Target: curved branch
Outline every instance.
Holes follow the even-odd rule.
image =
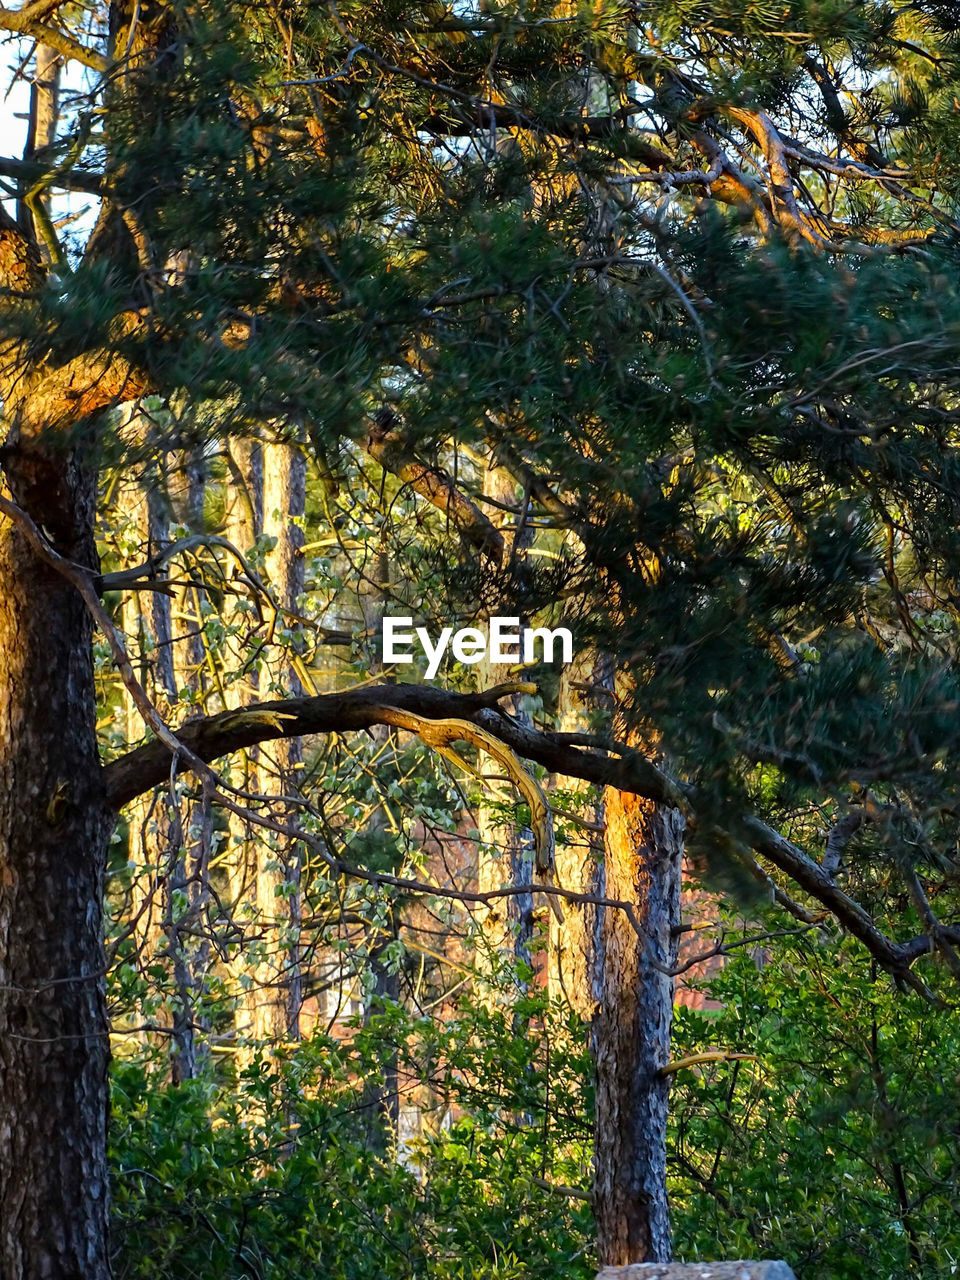
[[[177,729],[177,742],[205,763],[264,742],[289,737],[362,730],[393,722],[400,713],[428,719],[466,721],[510,694],[531,691],[533,685],[511,682],[477,694],[458,694],[429,686],[406,684],[368,686],[339,693],[275,700],[188,721]],[[170,750],[160,741],[151,741],[104,767],[109,801],[116,810],[165,780],[169,771]]]
[[[418,731],[425,742],[444,748],[450,741],[465,737],[492,752],[510,772],[530,802],[534,820],[539,812],[537,786],[510,754],[511,750],[560,774],[634,793],[684,811],[690,826],[696,825],[694,788],[675,781],[640,753],[611,757],[571,746],[564,736],[531,729],[497,708],[499,699],[518,692],[536,692],[535,685],[513,682],[474,694],[461,694],[419,685],[377,685],[339,693],[262,703],[189,722],[173,733],[160,716],[137,681],[122,642],[95,591],[95,574],[59,555],[23,509],[0,494],[0,510],[18,523],[38,556],[73,584],[107,637],[125,683],[156,740],[125,755],[104,769],[107,798],[116,810],[167,778],[172,758],[200,776],[208,786],[218,782],[209,765],[215,758],[274,739],[392,724]],[[885,936],[864,908],[844,893],[820,864],[754,815],[745,816],[740,824],[753,849],[831,911],[834,917],[865,945],[881,966],[928,998],[933,995],[909,967],[919,956],[958,942],[955,926],[944,926],[901,944]]]
[[[485,514],[459,490],[451,477],[441,468],[422,463],[410,454],[401,436],[394,431],[387,430],[383,423],[376,423],[370,430],[365,443],[365,450],[379,465],[396,476],[445,514],[462,535],[484,555],[499,565],[504,553],[503,536]],[[392,418],[388,411],[384,411],[384,418]]]
[[[371,708],[383,718],[381,722],[413,732],[427,745],[444,754],[453,741],[466,741],[490,754],[505,770],[530,808],[531,826],[535,842],[537,870],[544,874],[552,872],[555,864],[555,839],[550,809],[543,791],[536,779],[525,770],[515,753],[492,733],[468,720],[456,718],[430,719],[387,705]]]
[[[732,1061],[759,1061],[757,1055],[727,1050],[714,1050],[694,1054],[669,1062],[659,1069],[659,1076],[667,1076],[689,1068],[703,1064]]]
[[[0,8],[0,29],[33,38],[67,58],[81,63],[99,72],[106,72],[110,65],[109,60],[103,55],[91,50],[58,29],[50,26],[33,16],[38,10],[37,6],[29,5],[19,11]]]
[[[185,760],[193,756],[204,762],[272,739],[368,729],[378,724],[393,724],[435,737],[438,743],[452,730],[442,722],[457,722],[455,736],[465,736],[465,721],[473,735],[479,729],[517,755],[562,775],[635,794],[683,810],[691,827],[697,826],[695,790],[674,780],[639,752],[615,757],[572,746],[562,735],[528,728],[496,707],[499,700],[510,693],[530,690],[530,685],[509,684],[467,695],[423,685],[383,684],[312,697],[274,701],[187,722],[175,734]],[[833,916],[849,933],[859,939],[881,967],[929,999],[929,988],[909,969],[916,959],[937,949],[937,941],[927,933],[900,943],[885,935],[864,907],[844,893],[816,860],[757,817],[748,814],[740,827],[754,851],[782,872]],[[117,810],[143,792],[163,782],[169,772],[170,750],[162,741],[149,742],[105,767],[107,797]],[[943,936],[953,943],[960,932],[943,925]],[[423,719],[435,722],[429,728],[422,725]]]

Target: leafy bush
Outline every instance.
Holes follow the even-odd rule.
[[[960,1220],[957,1197],[960,1174],[960,1017],[955,1010],[934,1010],[914,996],[899,992],[850,945],[817,945],[808,936],[765,955],[760,965],[746,953],[736,953],[709,989],[723,1007],[715,1014],[677,1010],[675,1056],[719,1046],[750,1051],[758,1061],[714,1065],[683,1073],[673,1094],[671,1159],[677,1256],[693,1258],[785,1257],[802,1280],[897,1280],[907,1276],[939,1280],[960,1270]]]
[[[115,1063],[113,1136],[115,1265],[118,1280],[269,1279],[403,1280],[591,1280],[596,1270],[589,1203],[591,1084],[584,1026],[536,992],[506,1010],[465,1000],[447,1020],[412,1019],[399,1005],[389,1005],[341,1043],[319,1034],[285,1055],[258,1059],[240,1073],[220,1066],[176,1088],[165,1083],[156,1066],[136,1057]],[[709,1063],[677,1073],[672,1094],[670,1169],[676,1255],[683,1258],[785,1257],[802,1280],[938,1280],[958,1272],[960,1235],[956,1196],[960,1175],[960,1017],[896,992],[851,945],[811,941],[808,937],[778,942],[760,957],[736,951],[709,986],[719,1011],[676,1010],[674,1057],[720,1048],[752,1053],[756,1061]],[[433,1117],[432,1132],[407,1144],[401,1160],[381,1121],[379,1089],[395,1070],[401,1099],[415,1099]]]

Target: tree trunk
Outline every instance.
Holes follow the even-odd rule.
[[[364,1124],[366,1148],[382,1157],[394,1148],[397,1142],[400,1111],[398,1049],[386,1043],[380,1055],[380,1076],[373,1073],[365,1080],[359,1105]],[[369,945],[367,964],[373,976],[372,988],[364,1001],[363,1024],[368,1028],[372,1019],[388,1010],[399,998],[399,975],[387,966],[383,958],[387,947],[398,937],[399,929],[395,911],[391,911],[389,918]]]
[[[601,952],[600,939],[602,908],[590,903],[564,903],[562,922],[549,913],[550,941],[548,952],[548,986],[552,1002],[565,1001],[587,1023],[593,1019],[601,994],[597,964]],[[555,855],[557,883],[567,889],[593,896],[602,895],[603,859],[603,804],[601,799],[584,813],[584,804],[575,805],[583,817],[583,825],[574,824],[569,838],[558,841]],[[596,696],[576,687],[593,684],[600,665],[593,653],[587,653],[561,672],[558,701],[558,730],[563,733],[582,732]],[[554,780],[567,790],[580,791],[585,789],[585,784],[554,776]]]
[[[507,885],[533,886],[534,843],[532,830],[520,828],[482,800],[477,818],[481,841],[478,863],[478,889],[482,892],[494,891]],[[511,951],[514,959],[526,969],[534,969],[532,945],[535,931],[533,892],[526,892],[501,899],[480,914],[485,940],[495,953]],[[505,570],[515,558],[521,557],[530,540],[528,531],[521,530],[518,540],[515,520],[505,512],[496,510],[493,522],[503,539],[501,568]],[[485,496],[509,507],[517,502],[517,483],[503,467],[491,467],[483,472],[483,491]],[[478,767],[485,780],[484,793],[498,805],[512,803],[517,796],[510,781],[500,778],[499,769],[489,758],[481,756]],[[477,667],[478,686],[484,689],[514,677],[517,663],[499,664],[485,656]],[[533,727],[522,696],[513,696],[500,704],[525,727]],[[521,602],[495,605],[496,612],[520,617],[522,627],[528,620]]]
[[[604,908],[600,938],[601,998],[591,1031],[596,1083],[594,1204],[601,1266],[671,1260],[670,1222],[666,1188],[666,1135],[669,1082],[659,1071],[669,1061],[674,979],[660,970],[675,966],[680,905],[683,818],[678,812],[608,788],[604,797],[606,827],[603,893],[608,897],[633,902],[645,940],[641,940],[626,914],[619,909]]]
[[[202,1035],[208,1023],[202,1005],[211,949],[203,927],[209,896],[207,873],[212,835],[212,812],[205,796],[195,801],[178,790],[174,807],[168,784],[162,801],[168,805],[167,848],[164,855],[163,922],[167,955],[172,971],[172,1039],[170,1065],[172,1082],[178,1084],[195,1077],[203,1064],[209,1060],[209,1048]],[[205,686],[206,655],[200,587],[181,588],[173,601],[171,659],[173,689],[178,697],[185,691],[202,702]],[[182,454],[169,499],[178,520],[191,528],[202,527],[207,477],[201,451]],[[164,538],[171,536],[168,525]]]
[[[133,871],[129,904],[134,924],[138,964],[148,988],[148,996],[137,1008],[143,1044],[166,1048],[166,1038],[147,1028],[155,1021],[153,1009],[155,981],[151,974],[159,963],[165,968],[167,942],[162,926],[168,911],[171,840],[169,787],[160,787],[139,796],[125,808],[128,827],[128,858]],[[170,598],[166,593],[130,591],[124,597],[121,608],[122,629],[141,684],[162,715],[168,719],[177,697],[172,648],[172,624]],[[157,477],[152,470],[121,486],[113,519],[131,565],[139,564],[168,541],[169,523]],[[147,729],[128,689],[124,692],[127,743],[143,740]]]
[[[300,962],[300,853],[297,842],[276,834],[257,842],[256,893],[258,914],[263,927],[274,932],[276,943],[259,967],[254,983],[253,1037],[258,1041],[298,1040],[302,989]],[[267,444],[263,451],[263,531],[277,540],[266,556],[267,577],[279,608],[295,611],[304,582],[303,531],[297,520],[305,511],[305,457],[297,445]],[[285,826],[297,825],[297,807],[283,804],[281,797],[295,793],[303,753],[300,738],[281,739],[260,749],[258,767],[260,794],[278,798],[271,808],[275,817]],[[303,691],[287,650],[295,641],[281,633],[294,625],[282,615],[277,618],[275,637],[281,645],[281,660],[270,662],[270,676],[277,686],[265,696],[301,696]]]
[[[109,1043],[105,999],[102,905],[107,839],[115,820],[106,803],[97,753],[91,619],[76,589],[39,561],[17,526],[0,516],[0,792],[0,1152],[0,1274],[4,1280],[106,1280],[110,1272],[107,1251],[108,1186],[106,1152]],[[95,482],[64,451],[52,458],[13,446],[4,464],[12,498],[41,521],[60,554],[86,567],[95,568],[94,519]]]
[[[364,1124],[366,1147],[379,1155],[385,1155],[396,1147],[400,1109],[397,1045],[386,1043],[379,1058],[379,1074],[372,1072],[365,1079],[359,1105]],[[399,916],[400,906],[394,898],[380,921],[367,920],[363,948],[366,977],[372,976],[372,981],[364,981],[363,1024],[369,1028],[372,1019],[390,1008],[399,999],[399,976],[385,961],[386,950],[399,936],[401,924]],[[388,600],[387,591],[391,576],[391,562],[387,548],[379,548],[372,577],[360,601],[367,633],[375,634],[380,631]],[[372,748],[380,770],[394,772],[396,768],[396,731],[387,726],[375,726],[370,734]],[[373,842],[388,831],[389,819],[383,803],[378,800],[371,810],[364,826],[364,835]],[[382,669],[375,660],[371,665],[371,673],[381,674]]]
[[[257,865],[263,832],[252,827],[240,814],[229,812],[229,896],[235,921],[240,927],[243,939],[231,965],[236,995],[235,1020],[237,1067],[247,1067],[256,1052],[258,1004],[262,994],[257,989],[257,958],[269,950],[269,939],[265,936],[257,908]],[[246,558],[251,554],[262,530],[263,452],[260,443],[250,437],[230,440],[224,456],[230,473],[225,494],[225,535]],[[226,619],[236,632],[221,654],[224,697],[229,707],[249,706],[259,695],[259,673],[254,662],[261,643],[259,635],[251,640],[241,568],[231,557],[227,571],[236,584],[237,596],[224,598]],[[254,795],[260,790],[257,763],[259,748],[253,748],[230,763],[230,783]]]

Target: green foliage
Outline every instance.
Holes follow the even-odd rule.
[[[294,1277],[312,1274],[351,1278],[369,1274],[384,1277],[422,1274],[422,1250],[413,1233],[420,1195],[415,1178],[401,1167],[375,1160],[352,1133],[347,1093],[320,1075],[320,1095],[312,1098],[300,1092],[317,1087],[310,1063],[320,1046],[305,1045],[291,1071],[259,1062],[233,1090],[205,1076],[175,1088],[129,1064],[117,1069],[114,1090],[114,1209],[117,1276],[173,1278],[213,1275],[228,1277]],[[286,1123],[299,1126],[300,1138],[291,1143]]]
[[[399,564],[391,603],[414,605],[427,621],[474,615],[499,598],[531,617],[561,597],[578,622],[578,642],[617,653],[634,688],[623,714],[636,732],[656,741],[723,818],[750,803],[778,825],[809,804],[842,811],[856,785],[896,784],[896,802],[924,833],[924,857],[951,855],[932,815],[955,807],[960,783],[955,677],[960,476],[955,441],[958,353],[956,228],[958,45],[946,10],[874,3],[660,2],[645,8],[641,31],[629,5],[577,6],[561,18],[540,3],[451,11],[424,4],[290,6],[282,20],[237,0],[176,5],[177,53],[140,72],[107,105],[94,145],[84,113],[69,122],[78,156],[104,171],[119,206],[108,239],[2,318],[50,366],[102,349],[132,362],[164,410],[152,446],[161,453],[254,430],[269,438],[300,430],[344,494],[323,512]],[[355,509],[366,480],[356,456],[378,414],[395,424],[408,452],[451,471],[474,498],[493,459],[556,488],[567,508],[562,523],[531,500],[532,553],[555,557],[556,574],[510,567],[485,585],[475,557],[452,545],[449,518],[415,511],[430,537],[409,536],[410,508],[395,485],[374,529]],[[702,165],[722,143],[746,175],[769,171],[772,144],[757,137],[763,111],[789,154],[808,235],[798,234],[763,182],[751,177],[740,199],[704,186]],[[99,457],[130,461],[128,442],[105,414],[91,428]],[[765,765],[782,771],[782,787],[762,793],[751,782]],[[877,838],[870,853],[897,863],[897,840]],[[782,661],[815,641],[818,662]],[[856,181],[834,181],[840,162],[856,167]],[[688,179],[672,187],[664,165]]]
[[[562,601],[583,649],[613,654],[625,687],[616,734],[654,743],[698,798],[691,852],[716,884],[741,874],[746,811],[815,848],[839,817],[863,817],[846,846],[838,881],[893,939],[933,929],[925,890],[945,920],[955,918],[960,782],[960,458],[959,47],[951,5],[809,0],[673,0],[595,5],[370,3],[257,5],[197,0],[170,9],[177,36],[161,57],[116,71],[65,113],[56,157],[110,196],[89,253],[77,244],[39,286],[7,290],[0,323],[13,392],[85,359],[148,392],[149,428],[133,442],[107,392],[41,421],[38,441],[153,480],[179,451],[210,460],[213,494],[198,525],[219,528],[225,475],[212,455],[234,435],[307,442],[315,463],[304,524],[312,556],[296,626],[269,633],[310,677],[324,663],[319,634],[329,607],[355,594],[354,635],[335,678],[365,680],[379,671],[370,600],[447,624],[497,607],[540,620]],[[262,1060],[237,1078],[220,1063],[175,1090],[135,1057],[117,1064],[114,1157],[119,1276],[516,1277],[590,1274],[584,1201],[548,1189],[585,1186],[590,1103],[582,1031],[524,994],[508,1011],[453,1005],[434,969],[426,977],[438,1021],[415,1020],[386,989],[413,968],[398,922],[410,901],[375,882],[423,868],[427,836],[457,833],[461,782],[408,746],[326,741],[307,750],[302,833],[312,841],[298,884],[310,928],[364,977],[369,1016],[346,1047],[317,1035],[282,1061]],[[676,1054],[720,1042],[757,1052],[757,1067],[724,1065],[677,1081],[673,1172],[680,1252],[785,1252],[806,1279],[941,1274],[958,1263],[954,1096],[955,1017],[899,1004],[848,948],[809,942],[757,969],[741,955],[716,982],[719,1015],[679,1015]],[[193,980],[174,973],[192,929],[201,968],[233,964],[242,941],[220,897],[169,889],[168,964],[137,966],[129,868],[115,849],[110,869],[116,1025],[183,1014]],[[517,481],[506,524],[530,538],[508,567],[482,565],[451,519],[363,456],[371,429],[388,421],[405,456],[452,475],[465,498],[482,504],[485,470],[505,466]],[[199,592],[203,651],[225,703],[243,674],[262,672],[259,605],[229,599],[236,582],[209,546],[178,565]],[[456,1113],[408,1165],[388,1154],[370,1090],[395,1070]],[[204,971],[189,1012],[216,1048],[232,1017],[221,975]],[[210,890],[225,890],[223,821],[209,836]],[[96,651],[108,722],[120,707],[106,649]],[[537,727],[551,727],[558,693],[545,679]],[[201,705],[200,686],[173,691],[179,709]],[[476,996],[493,980],[456,960]],[[138,659],[147,668],[158,646],[143,626]],[[112,558],[130,560],[129,530],[117,529]],[[471,672],[449,665],[443,680],[469,687]],[[516,806],[497,800],[489,809],[522,824]],[[352,880],[329,869],[340,856],[358,868]]]
[[[577,1280],[590,1278],[590,1214],[584,1205],[544,1189],[543,1174],[573,1167],[553,1154],[561,1147],[570,1150],[572,1129],[582,1145],[585,1116],[571,1111],[571,1083],[580,1084],[584,1055],[570,1059],[561,1050],[544,1065],[544,1027],[521,1036],[504,1018],[464,1007],[442,1032],[391,1007],[342,1044],[317,1034],[283,1058],[261,1058],[241,1074],[209,1072],[176,1088],[135,1060],[115,1064],[113,1141],[115,1266],[118,1278],[177,1280],[210,1275],[278,1280],[314,1276],[336,1279],[422,1277],[432,1280],[518,1280],[521,1275],[545,1280],[561,1271]],[[401,1046],[405,1093],[432,1088],[435,1134],[414,1140],[400,1161],[393,1142],[379,1155],[369,1127],[381,1124],[363,1082],[380,1077],[390,1045]],[[524,1012],[543,1015],[542,1001],[533,1000]]]
[[[432,1280],[495,1280],[562,1275],[587,1280],[595,1273],[590,1206],[563,1189],[589,1189],[592,1099],[585,1027],[535,993],[502,1007],[464,1000],[446,1020],[415,1019],[394,1004],[355,1028],[346,1042],[317,1035],[282,1056],[260,1058],[239,1077],[224,1065],[176,1089],[134,1058],[115,1063],[113,1143],[115,1244],[118,1276],[178,1280],[195,1277],[423,1277]],[[810,933],[733,952],[708,992],[721,1007],[703,1013],[677,1008],[673,1057],[720,1049],[752,1054],[757,1061],[711,1063],[678,1073],[673,1084],[669,1164],[676,1255],[682,1259],[784,1256],[802,1280],[939,1280],[956,1268],[960,1247],[955,1190],[960,1175],[959,1022],[956,1011],[939,1011],[896,992],[851,946]],[[371,1141],[377,1103],[363,1082],[380,1079],[391,1054],[397,1054],[401,1098],[424,1105],[428,1128],[398,1151]]]
[[[896,991],[848,944],[820,942],[809,932],[795,942],[735,953],[709,991],[722,1007],[711,1014],[677,1009],[674,1057],[721,1046],[754,1054],[758,1061],[711,1065],[683,1073],[673,1092],[671,1162],[676,1250],[683,1259],[784,1256],[802,1280],[896,1280],[900,1277],[935,1280],[954,1273],[960,1258],[960,1223],[956,1203],[960,1159],[957,1063],[960,1058],[960,1018],[955,1010],[936,1010]]]

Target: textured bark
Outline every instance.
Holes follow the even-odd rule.
[[[677,811],[609,788],[605,794],[605,895],[637,903],[637,916],[646,940],[642,941],[623,911],[604,909],[600,940],[599,972],[602,976],[599,1007],[591,1029],[596,1085],[594,1205],[600,1262],[605,1265],[668,1261],[671,1253],[669,1212],[666,1190],[666,1134],[669,1082],[659,1071],[669,1061],[674,981],[655,966],[673,967],[677,948],[675,926],[679,925],[683,821]]]
[[[278,835],[266,842],[256,841],[256,903],[258,920],[273,935],[267,953],[254,974],[252,1021],[252,1036],[258,1043],[298,1039],[302,988],[299,954],[300,899],[300,855],[297,843]],[[277,541],[266,557],[266,575],[279,608],[294,611],[303,588],[303,531],[297,520],[305,512],[305,460],[302,450],[293,445],[267,444],[263,456],[263,531]],[[259,794],[276,798],[272,811],[284,826],[296,825],[296,807],[284,805],[280,797],[295,793],[303,754],[300,738],[286,738],[261,749],[258,760]],[[270,661],[270,676],[278,694],[301,695],[301,684],[288,658],[287,647],[293,642],[288,636],[282,643],[280,662]],[[275,640],[287,624],[282,613],[276,619]]]
[[[109,1275],[107,1152],[109,1032],[106,1008],[102,908],[107,843],[115,818],[108,803],[96,744],[96,698],[90,614],[75,588],[35,554],[20,525],[0,521],[0,825],[0,1167],[0,1275],[5,1280],[106,1280]],[[99,569],[94,536],[96,478],[56,435],[59,428],[137,394],[142,384],[122,359],[84,355],[56,368],[35,365],[29,348],[14,338],[0,346],[0,393],[8,429],[3,448],[3,483],[10,498],[38,525],[61,558],[96,575]],[[0,283],[10,296],[29,295],[44,287],[44,272],[38,247],[0,211]]]
[[[107,1241],[108,1191],[106,1152],[108,1033],[105,1004],[102,900],[107,838],[114,821],[105,800],[95,741],[95,697],[90,616],[75,589],[38,560],[18,529],[0,516],[0,812],[0,1152],[0,1274],[4,1280],[104,1280],[108,1276]],[[41,520],[58,551],[77,563],[95,569],[93,530],[95,483],[63,451],[51,461],[36,450],[12,450],[5,467],[11,497]]]
[[[600,936],[602,909],[591,903],[565,905],[563,921],[550,915],[550,945],[548,955],[548,982],[551,1000],[565,1000],[587,1023],[593,1018],[601,988],[598,984],[597,962],[601,953]],[[590,895],[601,895],[603,879],[603,842],[602,829],[603,807],[601,801],[583,816],[588,824],[581,827],[573,825],[570,839],[558,840],[556,852],[556,883],[564,888]],[[592,653],[561,672],[558,705],[558,728],[561,733],[582,732],[591,703],[597,700],[574,686],[593,683],[597,664]],[[566,789],[576,785],[569,780],[561,779]]]

